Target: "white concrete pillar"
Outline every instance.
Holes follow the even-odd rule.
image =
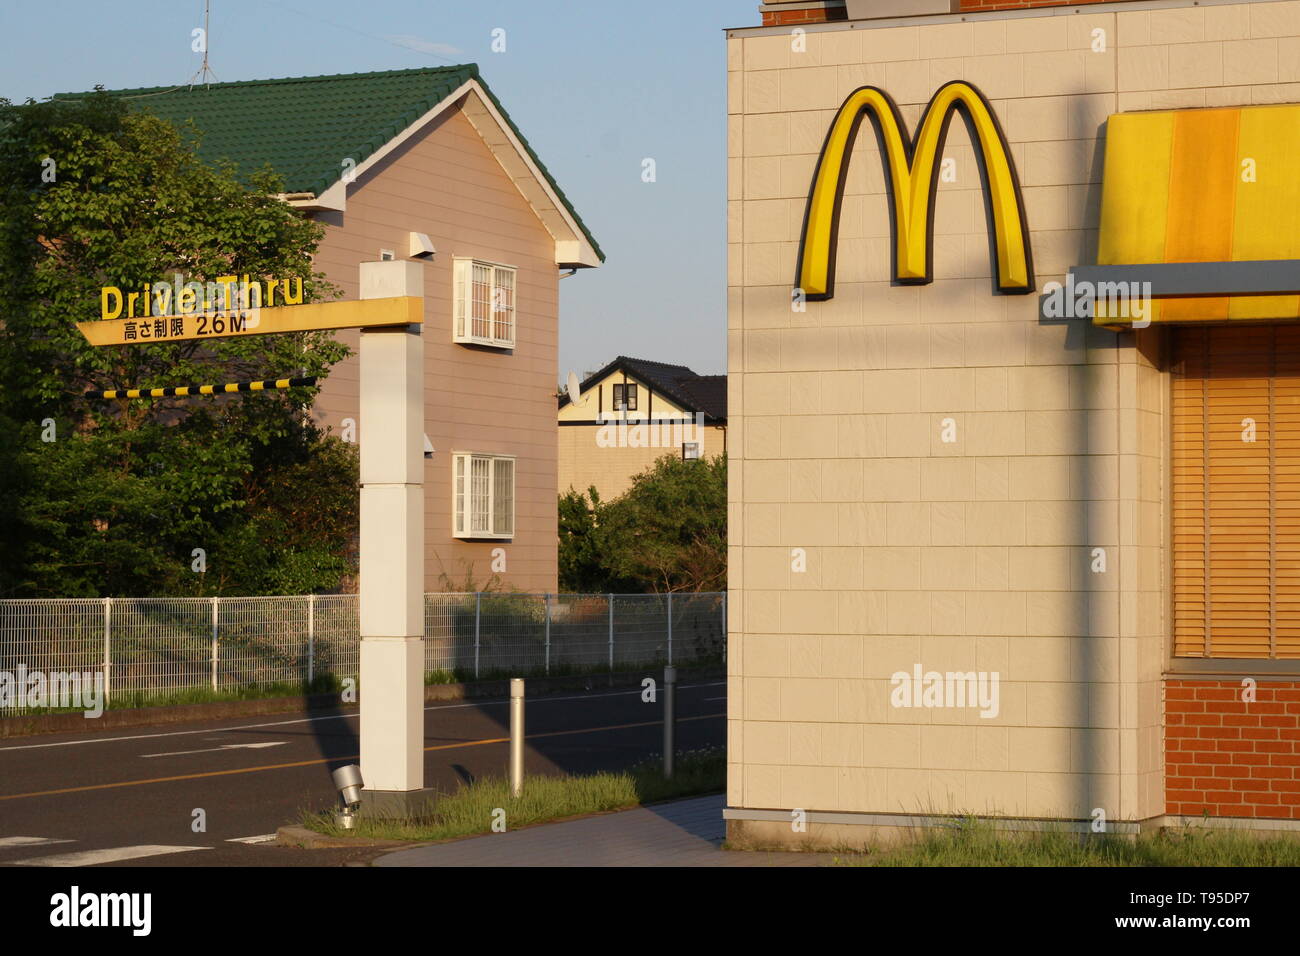
[[[423,789],[423,600],[424,572],[423,343],[420,326],[360,330],[360,753],[364,802],[401,806],[401,796]],[[385,261],[361,263],[361,299],[423,294],[423,267],[419,262]]]

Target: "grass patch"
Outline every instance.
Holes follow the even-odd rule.
[[[320,813],[304,812],[302,823],[309,829],[332,836],[352,836],[371,839],[433,841],[491,832],[495,810],[504,809],[506,827],[512,829],[574,816],[629,808],[666,799],[717,792],[725,788],[726,758],[723,748],[707,748],[679,754],[672,781],[663,780],[661,761],[657,758],[640,763],[625,771],[569,776],[527,776],[520,798],[510,797],[508,783],[504,778],[484,778],[464,785],[453,793],[441,793],[431,801],[427,813],[415,820],[377,816],[360,816],[353,831],[338,827],[333,810]]]
[[[106,711],[158,707],[173,707],[186,705],[342,693],[342,680],[332,674],[317,675],[312,681],[291,681],[222,687],[214,691],[210,686],[183,688],[173,690],[131,691],[110,690],[109,698],[104,707]],[[28,708],[0,711],[0,717],[20,717],[66,713],[82,713],[83,707],[64,708],[58,707],[41,708]]]
[[[836,858],[837,865],[896,867],[1300,867],[1300,840],[1259,836],[1227,830],[1189,827],[1128,839],[1113,835],[1076,834],[1057,829],[1023,834],[995,830],[989,821],[966,818],[953,820],[951,827],[927,830],[915,844],[845,854]]]

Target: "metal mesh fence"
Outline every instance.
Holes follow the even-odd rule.
[[[180,691],[196,687],[215,686],[214,663],[220,656],[214,656],[214,608],[219,611],[220,604],[208,599],[122,599],[111,602],[109,618],[109,657],[107,663],[109,694]]]
[[[82,672],[102,671],[105,658],[105,631],[103,602],[93,599],[43,600],[0,600],[0,672],[16,676],[21,670],[48,672],[71,670]]]
[[[221,691],[279,683],[298,683],[329,675],[339,678],[357,677],[359,661],[359,608],[356,594],[278,597],[0,600],[0,714],[31,709],[19,686],[19,675],[69,673],[102,675],[109,698],[147,699],[198,690]],[[725,651],[726,594],[527,594],[486,592],[425,594],[424,615],[425,671],[432,680],[468,680],[498,677],[600,672],[661,663],[681,664],[721,659]]]

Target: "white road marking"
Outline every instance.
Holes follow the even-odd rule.
[[[278,838],[276,833],[239,838],[230,838],[224,842],[234,842],[244,844],[253,845],[271,842]]]
[[[52,867],[81,867],[161,855],[211,849],[209,847],[151,845],[139,845],[54,855],[15,861],[12,865],[21,866]]]
[[[13,746],[0,748],[0,752],[119,742],[200,734],[210,734],[241,730],[258,729],[343,719],[355,719],[360,715],[354,712],[346,714],[337,714],[220,728],[206,728],[184,731],[109,737],[99,736],[84,739]],[[562,697],[538,697],[530,699],[529,705],[576,700],[587,700],[614,696],[639,695],[643,692],[639,688],[595,694],[581,694]],[[424,711],[490,706],[505,706],[509,701],[502,699],[449,704],[436,704],[425,707]],[[726,685],[724,680],[700,684],[678,685],[678,691]]]
[[[236,749],[261,749],[285,745],[285,741],[278,742],[259,742],[236,744],[228,744],[213,748],[176,752],[149,754],[140,756],[147,758],[208,753]]]
[[[36,837],[15,836],[0,838],[0,848],[11,847],[22,847],[48,845],[66,843],[75,841],[67,839]]]

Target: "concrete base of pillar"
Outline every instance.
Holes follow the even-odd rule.
[[[407,791],[383,791],[363,789],[361,793],[360,815],[373,818],[419,818],[428,816],[431,807],[437,796],[437,791],[429,788]]]

